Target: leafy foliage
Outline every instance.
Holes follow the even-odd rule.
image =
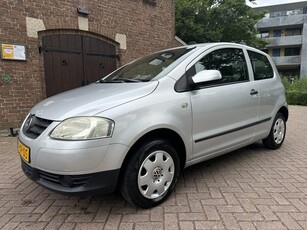
[[[289,77],[283,77],[282,80],[286,90],[286,95],[288,104],[295,105],[302,105],[307,106],[307,77],[300,78],[296,77],[291,79],[295,79],[291,84],[291,82]]]
[[[245,4],[245,0],[176,0],[176,35],[189,44],[208,42],[231,42],[242,43],[259,48],[262,48],[267,44],[263,39],[256,37],[257,32],[255,25],[260,19],[264,17],[264,14],[255,12],[250,7]],[[254,2],[254,0],[249,1]]]
[[[307,77],[300,77],[302,78],[296,77],[284,77],[283,76],[282,81],[286,89],[286,91],[303,91],[307,92]]]
[[[306,92],[294,91],[288,91],[290,92],[286,92],[286,95],[288,104],[293,105],[300,105],[307,106],[307,92],[305,91]]]

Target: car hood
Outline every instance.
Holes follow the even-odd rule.
[[[153,92],[158,85],[158,81],[153,81],[151,82],[123,83],[95,83],[90,85],[75,89],[53,96],[42,101],[32,108],[30,113],[44,119],[61,121],[73,116],[92,116],[109,109],[139,98],[146,96]]]

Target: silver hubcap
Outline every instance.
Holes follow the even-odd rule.
[[[172,182],[174,177],[175,168],[173,159],[167,152],[163,151],[155,151],[148,156],[143,162],[139,170],[138,175],[138,187],[140,192],[145,198],[152,199],[158,198],[158,197],[163,195],[168,189]]]
[[[273,134],[275,143],[278,144],[279,144],[283,141],[284,137],[285,129],[285,124],[283,120],[284,119],[278,118],[280,119],[277,119],[274,125],[274,132]]]

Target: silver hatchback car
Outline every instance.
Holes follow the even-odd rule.
[[[246,146],[261,140],[267,148],[276,149],[281,146],[285,138],[288,109],[283,86],[276,68],[268,55],[256,49],[243,45],[228,43],[208,43],[163,50],[132,62],[120,68],[104,78],[93,84],[66,92],[46,99],[32,108],[22,125],[18,141],[18,151],[21,157],[22,169],[29,178],[47,189],[65,194],[84,194],[112,192],[118,187],[125,198],[133,204],[145,208],[153,207],[164,201],[173,190],[181,170],[189,166]]]

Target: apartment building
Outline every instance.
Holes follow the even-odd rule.
[[[286,4],[274,5],[263,7],[259,7],[253,8],[257,11],[266,12],[265,17],[257,23],[257,29],[261,32],[257,35],[267,40],[268,44],[265,50],[273,59],[281,75],[287,76],[292,75],[307,77],[307,1],[302,2],[297,2]]]

